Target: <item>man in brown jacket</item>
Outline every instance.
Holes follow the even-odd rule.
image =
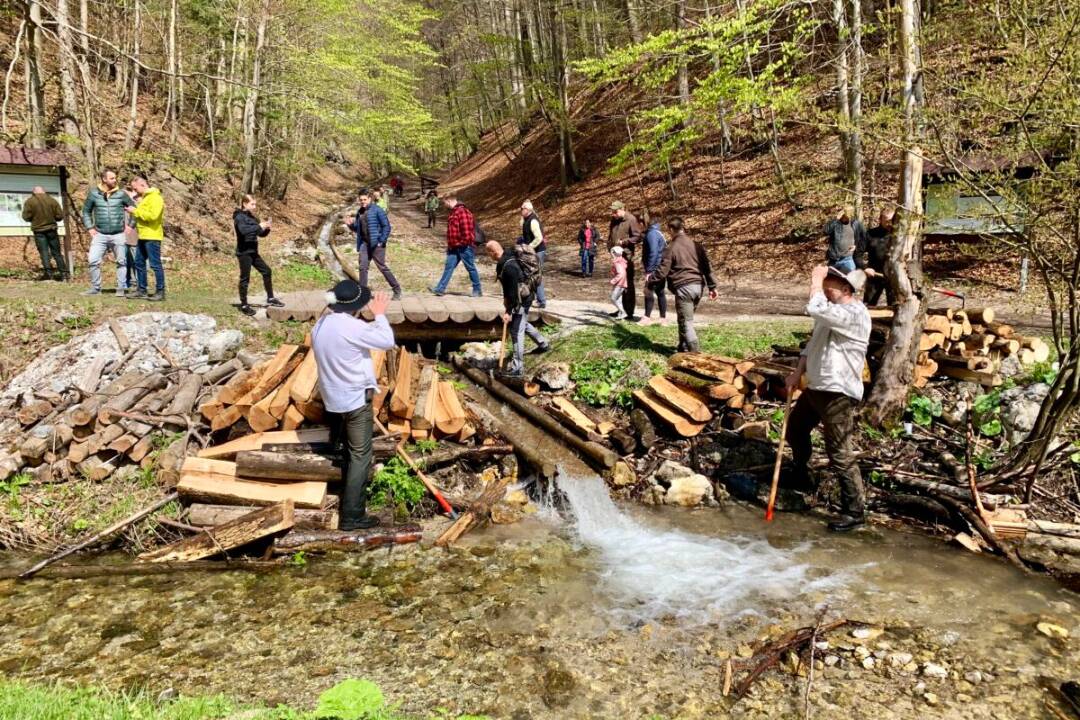
[[[607,245],[609,251],[616,246],[621,246],[624,251],[623,256],[627,261],[627,271],[626,276],[627,286],[622,299],[624,311],[628,319],[632,318],[636,307],[636,296],[634,282],[634,267],[633,258],[634,250],[642,238],[643,230],[632,213],[626,210],[624,203],[615,200],[610,207],[612,212]]]
[[[57,222],[63,220],[63,210],[59,203],[51,196],[47,194],[42,186],[34,186],[31,197],[26,200],[22,212],[22,219],[30,223],[43,268],[42,279],[66,280],[68,276],[67,269],[62,255],[57,227]],[[54,273],[50,256],[57,268]]]
[[[699,344],[693,324],[695,310],[707,286],[709,299],[717,298],[716,286],[707,255],[701,243],[695,241],[685,233],[682,217],[674,217],[667,223],[673,238],[665,249],[659,269],[652,274],[652,281],[659,282],[666,280],[676,297],[676,308],[679,332],[679,352],[699,352]]]

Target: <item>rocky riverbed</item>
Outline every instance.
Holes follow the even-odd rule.
[[[700,609],[692,595],[704,578],[686,580],[688,618],[669,612],[650,616],[650,601],[664,570],[642,579],[637,602],[611,590],[608,552],[582,542],[572,529],[548,517],[479,532],[451,551],[413,547],[316,560],[269,575],[236,573],[0,583],[0,671],[14,675],[193,693],[220,692],[267,702],[310,703],[320,691],[347,677],[369,677],[415,712],[438,707],[502,718],[766,718],[801,716],[806,673],[787,659],[737,704],[721,695],[725,660],[749,657],[757,643],[813,621],[826,603],[829,616],[864,620],[870,626],[841,630],[818,640],[811,704],[815,717],[1045,718],[1038,678],[1066,679],[1080,668],[1080,607],[1075,596],[1040,578],[1022,578],[1003,564],[959,555],[924,538],[877,530],[839,539],[824,534],[814,520],[786,515],[766,529],[755,513],[737,506],[718,511],[632,510],[635,522],[655,533],[764,543],[807,567],[807,576],[832,577],[836,582],[744,593],[737,608]]]

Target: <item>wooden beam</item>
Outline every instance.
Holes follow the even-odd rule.
[[[692,437],[698,435],[705,426],[705,423],[693,421],[672,410],[669,406],[647,389],[633,391],[633,396],[639,403],[650,411],[682,437]],[[735,397],[744,397],[740,395]]]
[[[237,477],[264,479],[268,481],[291,481],[295,480],[338,481],[342,480],[342,470],[340,466],[336,466],[330,458],[314,453],[282,453],[254,450],[238,452],[236,456],[236,473]]]
[[[197,455],[201,458],[217,458],[221,459],[233,456],[243,450],[261,450],[264,443],[287,444],[329,442],[329,428],[322,427],[299,430],[284,430],[250,434],[220,445],[204,448]]]
[[[656,375],[649,380],[649,388],[653,393],[679,413],[696,422],[707,422],[712,419],[712,414],[704,402],[674,384],[662,375]]]
[[[309,402],[317,388],[318,372],[314,351],[308,351],[296,372],[289,393],[291,399],[295,402]]]
[[[257,540],[283,533],[293,527],[294,504],[290,499],[279,503],[253,511],[221,525],[206,529],[201,533],[140,555],[138,559],[144,562],[187,562],[208,558],[251,543]]]
[[[195,526],[217,526],[237,519],[258,509],[256,506],[243,506],[217,505],[201,503],[195,503],[189,506],[186,517],[188,523]],[[339,519],[336,510],[325,510],[296,508],[293,515],[294,525],[293,530],[333,530],[337,528]]]
[[[467,422],[467,417],[452,382],[446,381],[438,381],[436,413],[435,423],[438,431],[446,436],[458,435]]]
[[[214,504],[270,505],[292,499],[297,507],[320,509],[324,506],[327,486],[325,482],[272,483],[238,479],[232,480],[220,475],[208,475],[192,472],[182,473],[176,488],[182,498],[189,502],[200,502]]]

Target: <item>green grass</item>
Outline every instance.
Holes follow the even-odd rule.
[[[281,706],[272,709],[241,704],[221,695],[205,697],[181,697],[159,703],[147,694],[136,692],[120,692],[62,684],[44,685],[0,679],[0,720],[212,720],[230,718],[242,712],[245,720],[317,720],[322,718],[344,720],[408,720],[412,717],[401,713],[392,705],[387,705],[376,685],[366,681],[348,680],[324,692],[315,710],[303,710]],[[429,716],[445,720],[484,720],[477,716],[453,716],[440,712]]]
[[[675,352],[678,342],[678,332],[674,321],[667,327],[657,325],[643,326],[627,323],[613,323],[576,330],[554,340],[553,349],[543,360],[560,361],[571,363],[617,353],[620,357],[631,360],[642,360],[652,365],[662,365],[668,356]],[[748,358],[768,351],[772,345],[798,345],[799,338],[796,333],[810,331],[809,321],[793,320],[772,321],[727,321],[715,325],[697,328],[699,340],[703,352],[741,358]]]

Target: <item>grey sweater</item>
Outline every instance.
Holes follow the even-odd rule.
[[[846,304],[831,304],[822,292],[817,292],[810,299],[805,310],[815,321],[812,335],[802,354],[806,359],[806,376],[808,389],[841,393],[860,401],[863,395],[862,375],[871,328],[870,314],[864,304],[856,300]]]

